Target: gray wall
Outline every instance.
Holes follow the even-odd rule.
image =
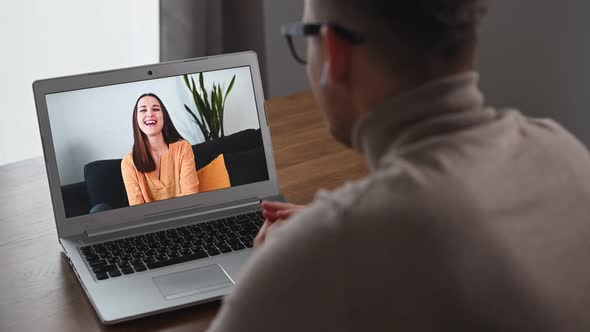
[[[280,33],[280,29],[281,25],[294,21],[300,21],[303,14],[303,0],[288,1],[264,0],[264,17],[265,27],[264,31],[266,62],[266,75],[268,83],[265,90],[267,97],[275,97],[282,96],[309,89],[304,66],[295,62],[283,37]]]
[[[590,116],[588,98],[590,90],[590,67],[587,63],[590,58],[590,39],[588,35],[590,24],[587,17],[590,12],[590,2],[582,0],[555,1],[551,0],[495,0],[491,2],[489,15],[482,31],[482,43],[480,49],[478,68],[482,76],[482,87],[487,97],[488,103],[495,106],[514,107],[531,116],[548,117],[555,119],[577,135],[586,145],[590,145]]]
[[[302,19],[303,1],[252,0],[248,1],[238,0],[160,0],[160,61],[167,61],[225,53],[253,50],[258,53],[265,94],[267,98],[282,96],[308,89],[304,66],[300,65],[293,60],[286,43],[280,32],[281,24]]]

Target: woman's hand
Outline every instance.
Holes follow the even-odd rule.
[[[305,206],[279,202],[268,202],[264,201],[261,205],[263,209],[263,215],[266,220],[265,221],[254,241],[254,247],[257,248],[261,246],[270,232],[276,227],[281,225],[289,218],[305,208]]]

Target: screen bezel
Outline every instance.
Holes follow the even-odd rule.
[[[59,237],[69,237],[79,235],[98,226],[103,229],[140,225],[147,216],[173,214],[181,210],[202,209],[208,206],[219,205],[236,201],[253,200],[279,195],[278,181],[264,102],[264,97],[256,52],[243,52],[218,56],[192,59],[123,69],[42,80],[33,83],[33,87],[41,137],[55,220]],[[250,66],[256,105],[267,165],[269,180],[231,188],[203,193],[93,214],[66,218],[55,152],[46,101],[46,95],[56,93],[164,78],[211,71],[227,69]]]

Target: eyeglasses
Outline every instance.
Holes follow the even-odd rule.
[[[354,45],[358,45],[365,42],[365,38],[359,34],[336,24],[326,23],[310,23],[296,22],[294,23],[290,23],[282,26],[281,31],[282,35],[285,36],[292,54],[297,62],[304,65],[307,64],[307,41],[302,38],[301,37],[314,37],[319,35],[323,26],[325,25],[331,28],[343,38]],[[296,39],[293,37],[299,37],[301,38]]]

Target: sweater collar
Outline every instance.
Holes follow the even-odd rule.
[[[487,117],[491,116],[491,111],[479,112],[484,110],[484,98],[478,87],[479,75],[474,72],[466,72],[436,80],[385,101],[362,117],[354,126],[352,136],[353,147],[366,156],[371,170],[376,170],[381,159],[390,148],[398,149],[405,145],[436,133],[435,127],[428,130],[411,130],[434,118],[447,115],[461,122],[459,114],[466,114],[471,120],[466,122],[473,123],[473,117]],[[448,120],[445,127],[449,126]]]

